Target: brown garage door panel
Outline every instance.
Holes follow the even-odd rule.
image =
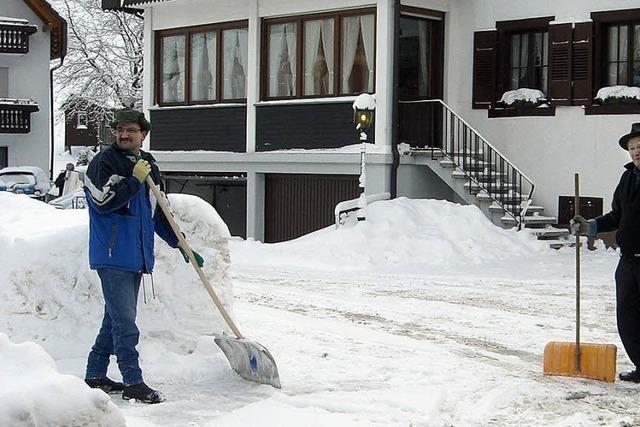
[[[293,239],[325,227],[334,223],[334,209],[336,204],[342,201],[357,198],[360,192],[358,186],[358,176],[352,175],[304,175],[282,174],[267,174],[265,181],[265,242],[272,243]]]

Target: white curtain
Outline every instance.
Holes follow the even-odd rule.
[[[429,95],[429,76],[430,72],[429,55],[429,25],[427,21],[418,20],[419,55],[419,83],[418,96],[425,96]]]
[[[325,58],[329,72],[329,93],[332,94],[334,93],[334,20],[332,19],[322,20],[322,31],[321,35],[324,46],[325,52]]]
[[[296,51],[296,23],[290,23],[270,26],[269,43],[269,96],[273,97],[278,96],[290,96],[295,95]],[[290,74],[283,74],[284,67]]]
[[[246,77],[248,54],[248,31],[245,29],[233,29],[223,31],[223,47],[224,57],[223,62],[224,66],[223,75],[223,99],[241,99],[246,98]]]
[[[214,100],[216,96],[215,92],[216,48],[216,32],[208,33],[194,33],[191,37],[191,76],[190,83],[192,100],[197,101],[207,101]]]
[[[282,35],[283,25],[270,25],[269,42],[269,56],[268,73],[269,71],[268,92],[269,96],[277,96],[278,83],[277,82],[277,76],[278,66],[280,62],[280,55],[279,57],[281,43],[280,42]]]
[[[185,102],[184,85],[185,41],[184,36],[172,36],[163,38],[162,47],[162,81],[163,89],[162,98],[163,102]]]
[[[349,79],[353,67],[356,54],[358,39],[360,28],[360,16],[355,16],[353,17],[347,17],[343,18],[343,28],[342,69],[342,93],[350,93],[351,89],[349,86]]]
[[[322,21],[318,20],[319,21],[305,21],[305,34],[304,57],[304,95],[317,95],[314,90],[314,67],[318,58],[317,56],[319,43],[321,38]]]
[[[291,68],[292,78],[291,85],[288,95],[296,95],[295,90],[297,78],[296,74],[297,72],[297,56],[297,41],[296,24],[287,24],[287,32],[286,30],[289,53],[289,60]]]
[[[374,49],[375,42],[374,38],[375,26],[374,15],[365,15],[360,17],[360,20],[365,52],[369,72],[367,92],[373,92],[374,82],[375,60],[375,47]]]

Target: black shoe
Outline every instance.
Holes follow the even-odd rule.
[[[112,380],[107,377],[99,379],[85,379],[85,383],[92,388],[98,388],[107,393],[120,393],[125,389],[124,384],[120,382],[116,382]]]
[[[161,392],[152,389],[143,382],[142,383],[126,386],[125,386],[122,394],[122,398],[126,400],[134,399],[141,402],[146,403],[153,404],[162,402],[166,399]]]
[[[637,369],[634,370],[620,373],[619,376],[620,380],[625,381],[631,381],[636,383],[640,383],[640,371]]]

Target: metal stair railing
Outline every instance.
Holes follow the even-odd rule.
[[[516,222],[518,231],[523,227],[526,211],[531,202],[531,198],[535,187],[532,181],[514,165],[482,136],[440,99],[429,99],[431,100],[398,101],[403,104],[426,103],[433,104],[433,108],[428,109],[425,122],[429,128],[425,130],[428,136],[424,146],[431,148],[431,158],[436,161],[436,152],[442,152],[442,155],[451,161],[455,167],[463,173],[468,181],[469,193],[484,191],[490,199],[503,209],[506,214],[513,218]]]

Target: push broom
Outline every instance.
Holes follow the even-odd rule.
[[[617,347],[611,344],[580,343],[580,233],[576,232],[576,338],[575,342],[549,342],[544,348],[543,369],[544,375],[551,375],[581,377],[610,382],[615,382]],[[580,210],[579,185],[579,175],[575,173],[575,189],[574,208],[575,216],[579,215]]]

